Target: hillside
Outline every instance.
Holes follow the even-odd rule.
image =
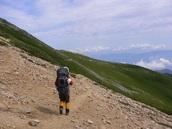
[[[1,72],[0,81],[0,129],[31,129],[35,128],[28,124],[29,122],[33,121],[37,121],[36,129],[98,129],[137,129],[141,128],[144,129],[148,128],[157,129],[163,129],[172,128],[172,116],[163,113],[149,106],[139,102],[130,99],[118,93],[115,93],[110,90],[103,88],[95,82],[83,76],[83,75],[71,73],[74,84],[71,88],[71,111],[68,116],[64,115],[60,115],[58,111],[58,106],[59,102],[58,95],[56,91],[54,86],[54,82],[56,75],[56,70],[59,66],[51,64],[45,61],[35,57],[29,55],[25,52],[15,47],[0,46],[0,74]]]
[[[65,51],[60,51],[65,55],[67,55],[70,61],[66,62],[70,67],[70,63],[71,65],[70,69],[75,69],[76,72],[86,76],[100,84],[116,92],[120,93],[138,101],[143,102],[156,108],[168,114],[172,114],[172,93],[171,95],[172,89],[172,80],[171,78],[153,71],[137,66],[127,64],[115,63],[101,61],[97,60],[78,54]],[[72,67],[75,66],[77,67]]]
[[[172,89],[172,80],[171,78],[153,71],[140,67],[132,65],[118,63],[114,63],[97,60],[75,53],[64,51],[55,50],[49,46],[37,39],[33,36],[23,30],[3,19],[0,19],[0,45],[15,46],[25,51],[30,55],[38,57],[55,65],[64,66],[68,66],[72,73],[84,75],[86,77],[94,81],[98,84],[113,90],[115,92],[120,93],[131,98],[131,99],[139,101],[156,108],[161,111],[167,114],[172,114],[172,93],[171,95]]]

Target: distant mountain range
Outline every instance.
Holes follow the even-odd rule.
[[[150,59],[155,59],[164,58],[168,60],[172,60],[172,50],[160,50],[158,51],[154,51],[142,53],[133,53],[129,52],[125,53],[126,52],[119,53],[107,52],[103,51],[105,52],[99,52],[95,53],[91,52],[84,53],[84,55],[86,55],[96,59],[107,61],[114,62],[124,62],[130,64],[136,63],[137,62],[141,60],[148,61],[152,60]]]
[[[145,63],[146,65],[146,63],[152,66],[151,68],[147,67],[145,67],[154,70],[160,70],[167,69],[169,70],[165,70],[167,74],[171,74],[172,68],[172,50],[161,50],[157,51],[143,52],[140,50],[140,53],[132,53],[127,51],[127,52],[116,53],[111,51],[96,52],[88,52],[83,53],[83,54],[96,59],[101,60],[112,62],[117,62],[129,64],[133,64],[137,65],[140,62]],[[153,67],[153,65],[157,66],[159,65],[162,67]],[[163,68],[162,66],[163,64]]]
[[[168,69],[164,69],[162,70],[155,70],[158,72],[166,75],[172,77],[172,71]]]

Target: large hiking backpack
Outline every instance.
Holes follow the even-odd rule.
[[[69,73],[69,72],[66,68],[62,67],[58,69],[57,72],[57,76],[58,86],[58,90],[62,90],[63,88],[63,90],[69,88],[69,84],[67,82],[68,77]]]

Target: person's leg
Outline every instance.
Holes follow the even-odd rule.
[[[63,114],[63,110],[64,102],[64,96],[62,92],[59,92],[60,103],[59,106],[60,114]]]
[[[70,104],[69,105],[70,99],[70,91],[68,91],[66,95],[66,115],[68,115],[69,114]]]
[[[62,101],[60,101],[60,107],[59,105],[60,114],[63,114],[63,110],[64,102]]]
[[[69,109],[70,107],[69,102],[66,102],[66,115],[70,114],[69,113]]]

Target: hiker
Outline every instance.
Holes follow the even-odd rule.
[[[70,93],[70,85],[73,85],[73,81],[70,79],[69,70],[67,67],[60,67],[57,71],[57,77],[55,83],[56,88],[59,94],[60,104],[59,106],[60,114],[63,114],[63,109],[65,103],[66,111],[66,115],[70,114],[69,113],[69,109]]]

